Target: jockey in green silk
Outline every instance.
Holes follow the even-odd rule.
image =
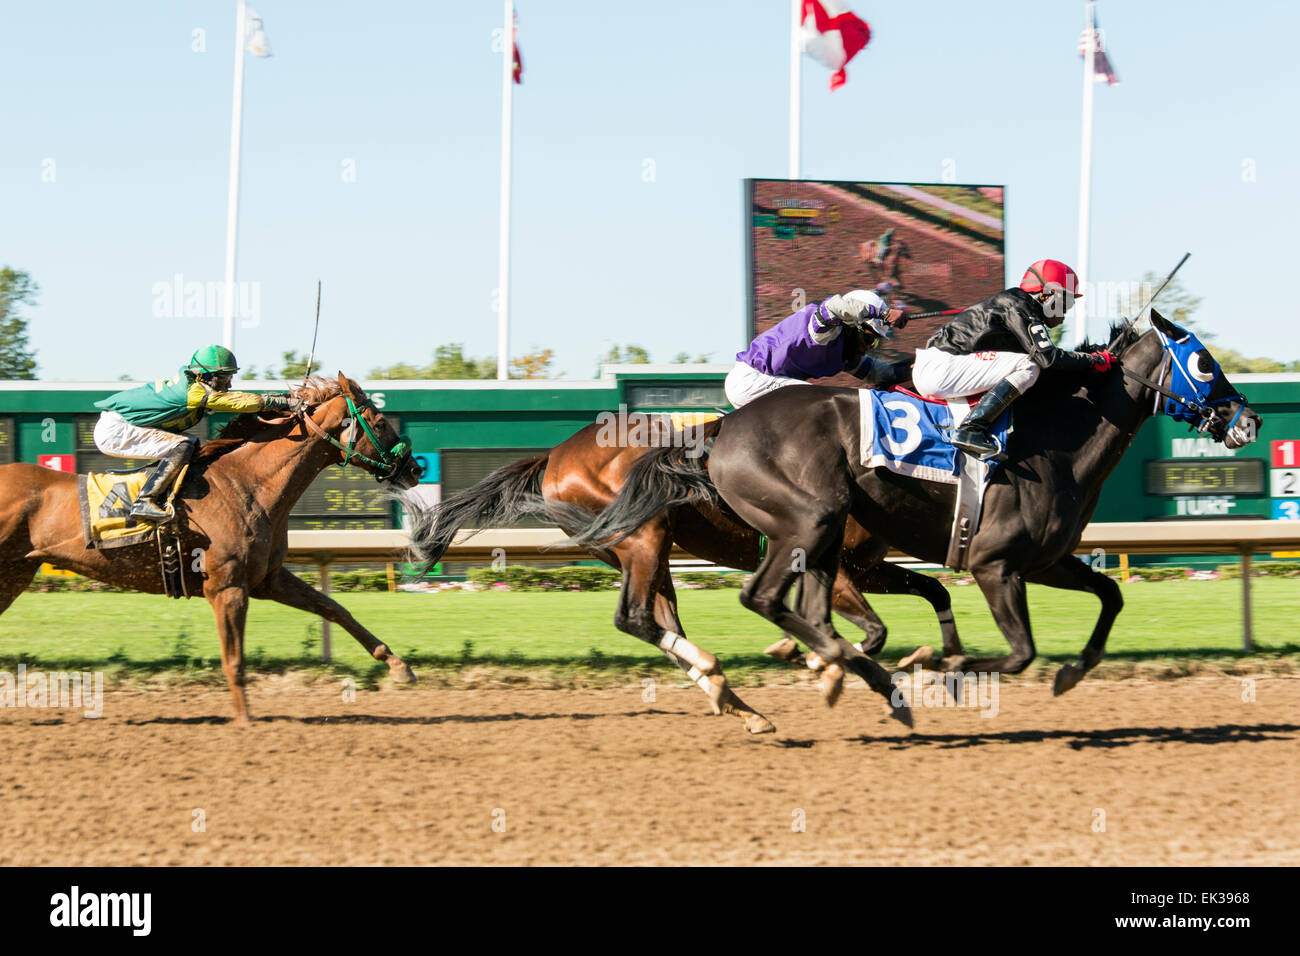
[[[169,379],[163,379],[117,393],[94,404],[102,411],[94,431],[95,444],[104,453],[119,457],[160,459],[132,507],[131,516],[158,523],[172,517],[162,505],[170,485],[180,468],[189,461],[198,444],[198,439],[181,433],[197,424],[208,411],[246,413],[267,410],[292,411],[294,404],[288,394],[258,394],[230,390],[232,376],[239,369],[234,354],[220,345],[211,345],[196,350],[189,363]]]

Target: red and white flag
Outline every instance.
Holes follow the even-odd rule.
[[[1093,35],[1094,65],[1094,82],[1105,82],[1110,86],[1116,85],[1119,81],[1119,77],[1111,65],[1106,53],[1104,32],[1099,29],[1084,30],[1080,38],[1079,52],[1081,59],[1087,55],[1089,32]]]
[[[839,0],[803,0],[801,22],[802,50],[831,71],[830,90],[835,90],[847,82],[845,67],[850,60],[869,43],[871,35],[869,25],[853,13]]]

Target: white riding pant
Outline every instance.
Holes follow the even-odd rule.
[[[1022,393],[1035,383],[1041,371],[1027,354],[1005,351],[983,351],[965,355],[956,355],[934,348],[917,349],[912,379],[918,394],[926,397],[943,398],[959,398],[985,391],[1001,381],[1007,381]]]
[[[724,381],[724,391],[729,402],[736,408],[740,407],[769,392],[791,385],[804,385],[809,384],[802,380],[771,375],[761,372],[742,362],[737,362]]]
[[[166,457],[192,441],[188,436],[159,429],[138,426],[131,423],[114,411],[106,410],[101,413],[93,434],[95,444],[103,453],[119,457],[150,459]]]

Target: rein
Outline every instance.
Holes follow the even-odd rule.
[[[376,471],[373,475],[377,481],[383,481],[393,477],[410,456],[410,441],[400,435],[397,442],[391,449],[384,450],[377,436],[360,412],[375,406],[369,398],[359,407],[350,396],[345,396],[348,408],[349,438],[346,445],[330,435],[314,422],[305,409],[297,414],[307,430],[344,452],[340,466],[345,467],[353,461],[371,466]],[[359,453],[355,448],[357,424],[379,454],[379,461]]]
[[[1190,426],[1199,433],[1206,432],[1222,419],[1213,407],[1178,395],[1159,383],[1129,369],[1120,361],[1120,368],[1125,376],[1153,390],[1157,395],[1162,396],[1199,417],[1201,422]],[[1224,397],[1224,401],[1240,400],[1237,412],[1225,426],[1225,432],[1233,427],[1248,403],[1243,395],[1237,394]],[[1159,378],[1164,379],[1167,370],[1172,370],[1172,361],[1167,345],[1164,349]],[[1165,409],[1157,408],[1155,414],[1168,413]],[[1162,346],[1164,338],[1162,334]]]

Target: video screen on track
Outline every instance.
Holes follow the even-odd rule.
[[[747,179],[745,185],[749,309],[747,323],[747,341],[806,304],[857,288],[877,291],[896,309],[916,314],[968,306],[1005,287],[1004,186]],[[878,351],[891,362],[909,358],[946,319],[936,317],[910,322]],[[844,385],[855,381],[844,375]]]

